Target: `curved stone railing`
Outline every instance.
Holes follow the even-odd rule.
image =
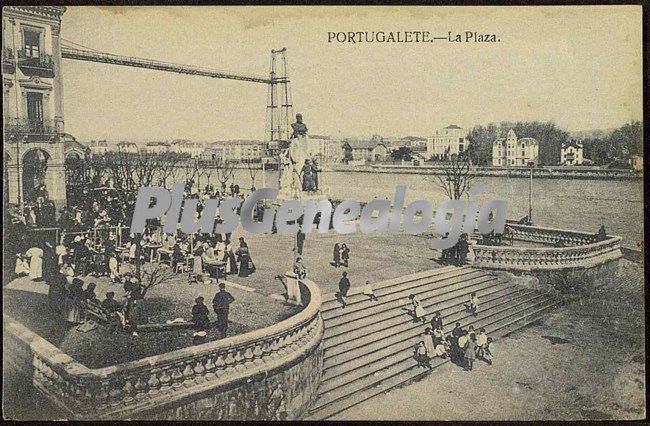
[[[321,372],[323,323],[320,314],[321,297],[319,287],[307,279],[299,284],[307,297],[301,312],[274,325],[247,333],[109,367],[94,369],[87,368],[14,320],[4,316],[5,346],[12,354],[10,362],[24,373],[31,363],[33,384],[56,406],[72,418],[112,419],[121,418],[184,418],[180,413],[189,406],[196,411],[204,408],[192,404],[197,401],[204,402],[219,393],[269,377],[294,367],[309,357],[312,364],[306,372],[290,375],[292,380],[306,382],[296,384],[275,380],[274,388],[279,384],[284,398],[291,402],[289,418],[301,417],[315,399]],[[229,407],[227,401],[213,401],[210,418],[245,418],[250,414],[234,413],[230,411],[256,411],[258,418],[272,418],[273,413],[260,413],[259,407],[248,406],[250,401],[235,401],[235,408]],[[265,389],[261,386],[250,386],[244,391],[240,391],[237,396],[249,400],[257,398],[261,405],[274,389]]]
[[[560,241],[568,246],[593,244],[598,241],[596,235],[577,231],[549,228],[508,223],[507,227],[509,235],[516,240],[535,242],[551,245],[557,244]]]
[[[565,247],[539,247],[491,246],[475,244],[471,245],[474,259],[472,265],[478,267],[496,269],[525,271],[546,270],[558,270],[574,268],[591,268],[622,257],[620,245],[621,238],[616,236],[609,236],[604,240],[600,241],[592,234],[538,227],[508,224],[509,231],[515,240],[543,243],[553,245],[560,241],[564,243]]]

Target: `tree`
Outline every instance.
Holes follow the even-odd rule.
[[[246,163],[252,183],[252,187],[255,187],[255,180],[256,176],[260,169],[258,166],[258,163],[251,160],[245,160]]]
[[[396,150],[392,150],[390,154],[393,161],[408,161],[412,160],[412,149],[408,147],[400,147]]]
[[[643,125],[640,121],[629,122],[607,134],[603,134],[583,140],[584,153],[584,157],[592,160],[597,165],[614,165],[627,166],[630,156],[639,155],[643,155]]]
[[[434,175],[434,184],[443,190],[446,195],[451,199],[456,200],[460,199],[471,187],[474,177],[471,173],[471,160],[469,155],[464,152],[459,154],[452,154],[447,160],[443,162],[442,173]]]
[[[180,154],[173,152],[166,152],[159,155],[159,165],[157,175],[157,182],[159,186],[167,188],[169,179],[173,181],[180,162],[185,159],[186,155]]]
[[[225,191],[226,185],[229,179],[234,176],[234,165],[232,162],[224,161],[221,159],[216,159],[216,166],[217,178],[221,184],[222,191]]]
[[[141,296],[144,298],[148,290],[154,287],[169,281],[173,279],[176,276],[170,267],[161,263],[150,263],[136,271],[136,276],[142,287]]]
[[[469,144],[467,149],[473,164],[482,165],[487,165],[492,164],[492,147],[493,143],[499,136],[499,130],[497,124],[491,123],[486,126],[478,125],[473,128],[468,135]]]

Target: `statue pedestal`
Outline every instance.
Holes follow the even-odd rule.
[[[301,294],[300,292],[298,276],[292,271],[287,271],[285,274],[287,290],[287,302],[298,305],[302,305]]]

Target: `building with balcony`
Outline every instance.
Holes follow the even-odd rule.
[[[436,130],[433,136],[427,138],[426,143],[426,151],[429,158],[443,159],[452,154],[458,154],[465,151],[468,147],[467,130],[464,129],[456,125],[450,125],[442,129]]]
[[[570,141],[563,143],[561,147],[561,159],[560,164],[568,166],[583,165],[583,145],[581,141],[571,140]]]
[[[526,166],[532,163],[537,165],[539,154],[539,144],[536,139],[527,137],[518,139],[513,129],[510,129],[505,138],[497,138],[493,143],[493,166]]]
[[[45,186],[50,199],[59,207],[65,205],[66,195],[64,153],[64,125],[60,38],[61,18],[67,8],[56,6],[3,6],[2,23],[2,58],[4,146],[5,183],[9,203],[23,204],[33,201],[34,188]]]

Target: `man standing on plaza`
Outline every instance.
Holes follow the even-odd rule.
[[[343,305],[342,308],[345,308],[347,305],[345,298],[351,286],[351,284],[348,278],[347,277],[347,272],[344,271],[341,278],[339,282],[339,288],[338,297],[340,301]]]
[[[219,292],[217,292],[212,302],[214,311],[217,317],[216,324],[217,330],[221,333],[221,338],[225,338],[226,336],[228,324],[229,306],[235,299],[230,293],[225,290],[225,283],[219,283]]]

